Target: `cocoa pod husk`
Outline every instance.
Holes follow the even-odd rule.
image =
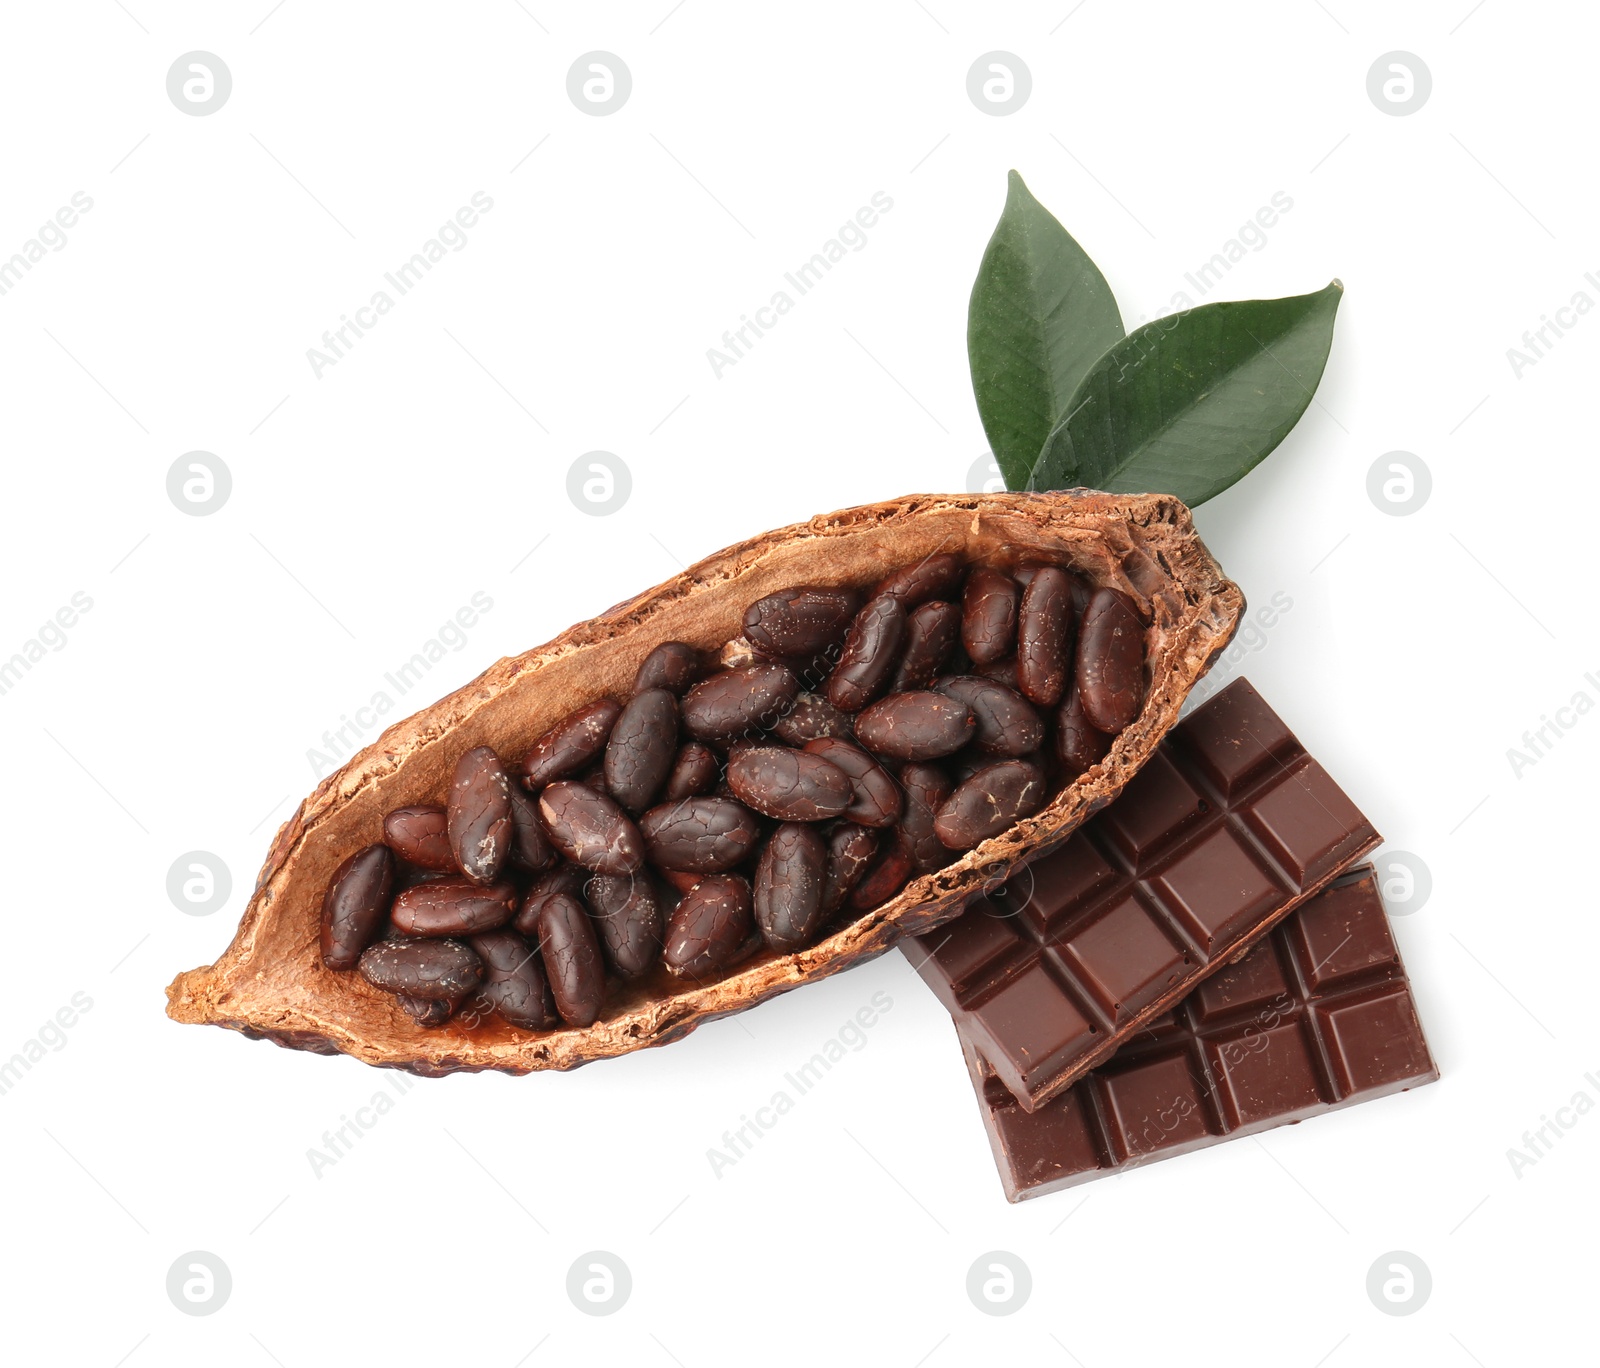
[[[391,727],[318,786],[277,833],[232,943],[214,964],[179,974],[167,990],[169,1016],[180,1022],[218,1025],[290,1048],[335,1053],[424,1075],[491,1069],[514,1073],[567,1068],[680,1039],[703,1023],[858,964],[959,914],[970,898],[997,884],[1017,859],[1046,852],[1117,795],[1175,722],[1187,693],[1233,637],[1244,601],[1196,535],[1188,509],[1174,497],[1075,490],[1040,494],[916,495],[827,514],[741,542],[534,649],[496,663],[468,685]],[[1113,586],[1132,598],[1146,626],[1147,691],[1141,711],[1101,760],[1037,812],[935,872],[914,878],[889,902],[847,921],[816,943],[789,954],[762,950],[713,983],[677,982],[660,971],[611,987],[600,1019],[586,1027],[531,1032],[492,1018],[419,1027],[392,996],[323,966],[317,949],[322,898],[332,873],[349,853],[379,838],[384,813],[400,806],[445,803],[454,764],[470,748],[485,744],[512,761],[562,716],[604,695],[625,700],[644,656],[665,641],[685,641],[713,655],[741,633],[746,607],[768,594],[797,585],[869,585],[921,558],[950,552],[996,564],[1048,561],[1066,565],[1093,586]]]

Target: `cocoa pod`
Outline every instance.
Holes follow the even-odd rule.
[[[1121,790],[1174,722],[1187,692],[1232,637],[1243,602],[1196,537],[1187,510],[1171,496],[1062,491],[1039,494],[922,495],[836,512],[744,542],[523,654],[497,662],[465,687],[395,724],[317,786],[274,837],[233,943],[213,965],[179,975],[168,990],[168,1012],[178,1021],[215,1024],[302,1050],[348,1053],[367,1062],[429,1074],[489,1068],[514,1072],[569,1067],[677,1039],[701,1023],[879,954],[902,935],[924,932],[959,913],[967,899],[1018,859],[1042,856]],[[935,879],[915,878],[889,901],[851,920],[800,958],[759,956],[720,967],[705,980],[644,978],[615,997],[595,1024],[536,1033],[468,1027],[461,1013],[430,1029],[417,1025],[387,994],[360,992],[319,962],[320,902],[341,861],[377,837],[383,813],[415,805],[443,806],[455,758],[477,744],[512,758],[572,714],[608,696],[625,698],[645,658],[665,642],[685,642],[709,659],[740,627],[749,603],[796,583],[871,586],[892,570],[949,552],[966,564],[1013,564],[1019,557],[1068,564],[1092,586],[1128,594],[1143,625],[1143,704],[1093,775],[1055,791],[1046,806],[945,867]],[[386,955],[450,945],[451,941],[383,942],[369,949]],[[598,744],[571,774],[587,769],[601,754]],[[463,945],[476,974],[482,963]],[[476,985],[455,982],[456,997]]]

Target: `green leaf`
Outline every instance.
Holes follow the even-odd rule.
[[[1153,321],[1111,347],[1087,373],[1040,453],[1030,488],[1045,490],[1081,486],[1117,492],[1167,492],[1194,507],[1229,487],[1263,460],[1293,427],[1311,401],[1327,360],[1342,285],[1337,279],[1320,292],[1282,299],[1212,303]]]
[[[1008,488],[1024,488],[1044,442],[1088,368],[1125,332],[1112,290],[1085,251],[1031,194],[1015,170],[1009,173],[1007,202],[981,262],[969,303],[968,348],[974,392],[984,429]]]

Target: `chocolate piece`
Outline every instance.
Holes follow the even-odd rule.
[[[904,945],[906,954],[1005,1084],[1030,1112],[1059,1094],[1202,980],[1238,954],[1380,840],[1378,833],[1247,682],[1239,679],[1179,724],[1117,800],[1054,852],[1014,873],[992,896],[975,899],[957,921]]]
[[[1438,1077],[1391,932],[1373,869],[1368,865],[1346,873],[1277,926],[1239,961],[1220,970],[1065,1092],[1029,1115],[964,1037],[962,1045],[1007,1198],[1014,1202],[1079,1184],[1112,1172],[1202,1148],[1431,1082]]]

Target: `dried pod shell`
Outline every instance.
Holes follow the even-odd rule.
[[[923,932],[958,914],[968,898],[1018,857],[1042,854],[1116,796],[1176,720],[1184,697],[1232,637],[1244,602],[1197,537],[1187,508],[1170,495],[1114,495],[1082,490],[1034,494],[915,495],[822,516],[742,542],[537,648],[495,664],[470,684],[391,727],[317,787],[276,835],[233,943],[215,964],[180,974],[168,990],[168,1013],[178,1021],[219,1025],[287,1046],[430,1074],[488,1068],[517,1073],[576,1065],[680,1038],[699,1024],[879,955],[903,935]],[[343,858],[378,838],[384,814],[400,806],[444,803],[455,759],[477,744],[514,758],[568,714],[602,697],[627,697],[644,657],[665,641],[682,641],[709,653],[740,633],[748,604],[794,584],[870,586],[897,569],[944,552],[970,563],[1009,563],[1024,556],[1066,565],[1093,587],[1116,587],[1134,602],[1145,625],[1146,690],[1138,713],[1097,768],[1054,794],[1045,807],[935,872],[916,877],[882,906],[845,921],[818,943],[787,955],[764,949],[703,984],[690,979],[611,985],[602,1017],[588,1027],[529,1032],[492,1017],[469,1028],[459,1016],[433,1028],[417,1025],[390,994],[321,965],[317,938],[322,897]]]

